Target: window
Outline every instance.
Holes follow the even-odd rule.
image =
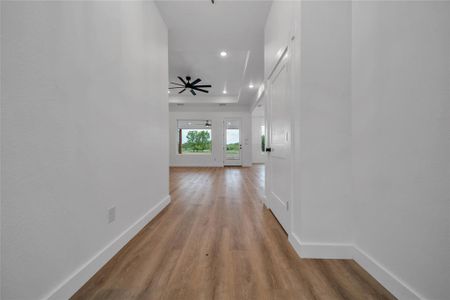
[[[212,138],[211,124],[211,120],[177,120],[178,128],[178,154],[211,154],[212,150],[212,143],[211,136]]]

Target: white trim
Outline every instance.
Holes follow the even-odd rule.
[[[224,165],[222,164],[210,164],[212,165],[204,164],[176,164],[168,166],[171,168],[190,168],[188,167],[197,168],[209,168],[224,167]]]
[[[147,224],[170,203],[170,194],[164,198],[141,217],[137,221],[124,231],[105,247],[92,257],[91,259],[81,266],[45,297],[43,299],[55,300],[68,299],[80,288],[105,264],[124,246]]]
[[[354,256],[353,259],[388,290],[396,297],[399,299],[417,300],[425,298],[414,291],[405,283],[389,271],[378,262],[356,246],[354,246],[353,249]]]
[[[330,259],[353,259],[353,245],[349,244],[327,243],[302,243],[298,237],[293,233],[289,237],[289,241],[296,251],[301,258],[307,258]]]
[[[301,258],[332,259],[352,259],[356,262],[397,298],[399,299],[418,300],[425,298],[421,296],[401,280],[389,271],[378,262],[356,246],[351,244],[325,243],[302,243],[298,237],[293,232],[289,237],[289,241],[297,253]]]

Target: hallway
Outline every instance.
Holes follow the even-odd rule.
[[[290,245],[284,232],[271,213],[262,204],[264,177],[264,166],[256,165],[250,168],[172,168],[170,174],[170,191],[173,202],[150,223],[71,298],[74,299],[396,299],[355,262],[348,260],[326,260],[300,259]]]

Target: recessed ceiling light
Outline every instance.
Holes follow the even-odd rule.
[[[225,90],[224,89],[222,93],[224,94],[227,94],[227,91]]]
[[[169,89],[168,94],[170,94],[170,90]]]
[[[226,57],[227,56],[227,52],[225,51],[221,51],[220,54],[221,57]]]
[[[251,82],[249,85],[250,90],[251,89],[255,87],[254,86]]]

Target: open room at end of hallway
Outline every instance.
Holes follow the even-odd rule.
[[[249,112],[234,111],[205,111],[197,112],[177,110],[171,108],[170,114],[170,166],[175,167],[184,167],[188,166],[199,167],[218,167],[226,165],[239,165],[245,167],[252,165],[252,155],[251,116]],[[206,152],[198,152],[180,153],[179,149],[180,141],[180,122],[186,123],[187,126],[195,126],[188,124],[205,123],[209,120],[211,124],[207,128],[210,135],[210,139],[211,149]],[[238,124],[239,128],[235,130],[227,130],[228,123],[233,124]],[[229,155],[237,152],[237,157]],[[236,163],[232,164],[234,158],[236,159]]]

